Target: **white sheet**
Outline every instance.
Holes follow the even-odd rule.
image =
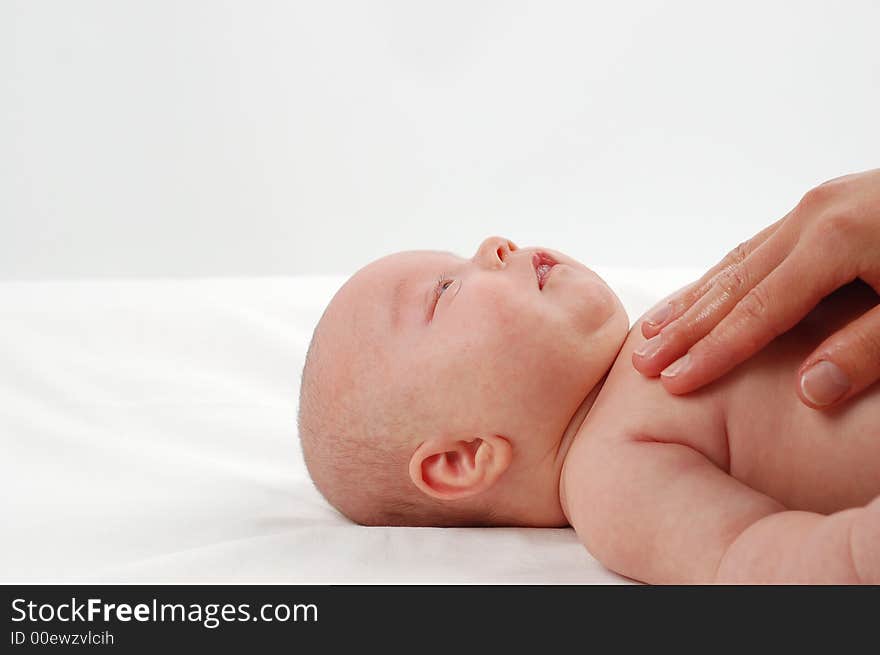
[[[309,481],[299,451],[295,422],[300,373],[311,332],[325,306],[346,277],[314,277],[80,280],[0,283],[0,440],[4,537],[0,542],[0,583],[108,582],[113,583],[619,583],[628,581],[604,569],[584,549],[571,529],[488,529],[368,528],[351,524],[327,505]],[[602,269],[596,269],[622,297],[632,321],[664,296],[700,275],[693,269]]]

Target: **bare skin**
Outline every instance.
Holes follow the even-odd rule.
[[[342,378],[354,381],[367,365],[376,405],[388,388],[405,395],[414,423],[405,436],[412,490],[446,502],[495,507],[508,525],[573,526],[588,550],[613,571],[649,583],[747,582],[880,583],[880,387],[870,388],[833,411],[814,412],[789,393],[795,364],[842,324],[879,303],[875,292],[861,283],[846,286],[815,308],[804,320],[726,376],[688,396],[671,396],[659,379],[644,377],[629,365],[634,351],[646,343],[639,320],[632,329],[620,300],[593,271],[561,253],[546,249],[521,249],[502,237],[489,237],[469,259],[443,252],[419,251],[390,255],[360,270],[340,291],[328,309],[324,329]],[[559,260],[540,289],[531,258],[542,250]],[[407,281],[398,306],[393,292],[399,280]]]
[[[832,412],[818,413],[805,406],[790,391],[796,365],[824,339],[848,321],[880,303],[880,298],[869,286],[856,281],[828,297],[800,323],[728,375],[687,396],[670,396],[657,378],[644,378],[630,367],[631,353],[645,343],[639,323],[631,330],[603,388],[568,453],[561,481],[564,511],[589,550],[609,567],[629,577],[652,583],[748,582],[753,583],[880,583],[880,386],[876,385]]]

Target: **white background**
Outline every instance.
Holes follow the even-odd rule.
[[[708,267],[732,247],[787,212],[806,190],[828,178],[880,165],[880,2],[449,2],[222,2],[0,1],[0,278],[240,275],[346,273],[397,249],[439,248],[469,255],[486,234],[504,234],[521,245],[546,245],[574,255],[588,265]]]

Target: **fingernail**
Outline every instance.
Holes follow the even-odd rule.
[[[644,321],[651,325],[658,325],[664,322],[669,317],[672,308],[670,303],[666,302],[661,306],[651,310],[645,317]]]
[[[829,405],[845,394],[850,388],[851,384],[847,376],[836,364],[826,360],[822,360],[813,365],[802,374],[800,382],[803,394],[813,403],[820,406]]]
[[[660,333],[645,341],[639,349],[635,350],[635,354],[641,357],[650,356],[657,352],[661,344],[662,333]]]
[[[690,365],[690,354],[685,354],[661,372],[661,376],[669,377],[673,377],[685,371]]]

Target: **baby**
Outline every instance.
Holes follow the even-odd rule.
[[[833,411],[820,412],[803,406],[792,389],[794,374],[803,357],[840,326],[880,302],[872,289],[858,280],[827,297],[802,322],[720,380],[686,397],[669,395],[657,378],[644,378],[631,365],[632,354],[647,344],[638,323],[631,329],[622,303],[602,279],[584,265],[552,249],[521,249],[505,238],[489,237],[468,260],[448,252],[412,251],[386,256],[360,269],[338,290],[315,328],[302,377],[298,423],[304,457],[312,480],[327,500],[350,519],[365,525],[456,526],[573,526],[586,548],[609,569],[647,583],[774,582],[797,583],[880,583],[880,384]]]

